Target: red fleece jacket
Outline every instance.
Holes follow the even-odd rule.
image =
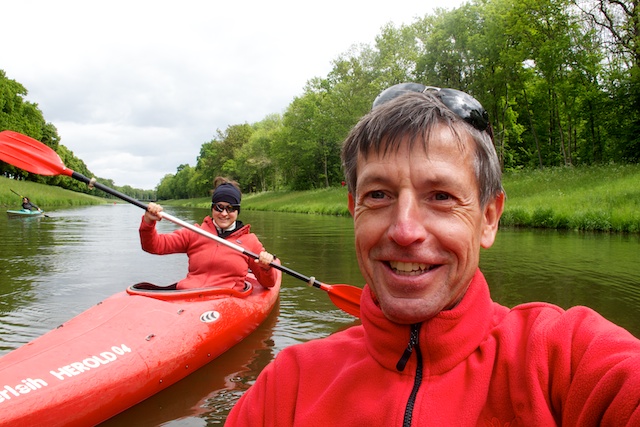
[[[226,426],[404,426],[612,426],[640,426],[640,340],[586,307],[577,307],[567,310],[545,303],[528,303],[509,309],[491,301],[484,275],[478,270],[460,305],[420,325],[417,346],[410,354],[404,370],[400,371],[396,367],[409,344],[412,326],[395,324],[388,321],[374,302],[369,288],[365,287],[361,303],[362,324],[325,338],[286,348],[262,372],[253,386],[245,393],[231,412],[226,422]]]
[[[277,275],[277,270],[273,268],[265,270],[244,254],[218,242],[198,234],[188,229],[182,228],[166,234],[160,234],[156,231],[155,224],[147,224],[143,218],[139,229],[141,244],[144,251],[154,254],[165,254],[184,253],[188,254],[188,273],[185,279],[178,282],[177,287],[181,289],[216,286],[221,287],[242,289],[249,267],[263,287],[272,287],[276,283]],[[265,249],[255,234],[251,233],[248,224],[230,234],[226,239],[257,255]],[[217,236],[216,228],[211,218],[207,216],[199,227]]]

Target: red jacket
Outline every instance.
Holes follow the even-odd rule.
[[[276,283],[277,273],[276,269],[264,270],[253,260],[240,252],[218,242],[184,228],[178,229],[168,234],[160,234],[156,231],[155,224],[147,224],[143,219],[139,229],[142,250],[154,254],[163,254],[186,253],[188,257],[188,273],[185,279],[178,282],[177,289],[182,289],[214,286],[240,289],[244,288],[244,280],[250,267],[263,287],[272,287]],[[250,225],[245,225],[232,233],[226,239],[258,255],[264,248],[256,235],[250,232]],[[207,216],[199,227],[217,236],[216,229],[211,217]]]
[[[491,301],[484,275],[478,270],[460,305],[420,325],[417,346],[409,354],[403,371],[397,366],[408,346],[413,326],[395,324],[388,321],[374,302],[369,288],[365,287],[361,303],[362,324],[325,338],[286,348],[265,369],[232,410],[226,422],[227,426],[391,426],[582,426],[640,426],[640,341],[588,308],[576,307],[566,311],[547,303],[528,303],[509,309]]]

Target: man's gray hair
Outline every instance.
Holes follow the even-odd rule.
[[[409,144],[422,143],[427,153],[431,132],[440,125],[445,125],[456,135],[461,147],[468,141],[463,134],[468,134],[475,143],[475,155],[474,168],[479,190],[479,198],[482,207],[486,206],[489,201],[503,192],[501,178],[502,174],[500,164],[490,132],[477,130],[446,107],[439,99],[428,93],[409,92],[376,107],[361,119],[352,129],[343,144],[341,155],[343,168],[349,192],[355,196],[357,180],[357,162],[359,154],[365,158],[372,152],[385,155],[391,152],[397,152],[405,137],[409,137]]]

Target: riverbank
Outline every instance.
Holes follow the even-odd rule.
[[[571,230],[640,233],[640,165],[609,165],[601,166],[566,168],[553,168],[504,173],[503,182],[507,195],[505,211],[501,220],[501,226]],[[252,210],[331,215],[349,215],[347,208],[347,190],[343,187],[297,192],[267,192],[243,195],[242,210]],[[45,208],[106,203],[103,199],[58,188],[24,181],[15,181],[0,177],[0,205],[14,207],[19,206],[21,200],[10,189],[29,196],[37,204]],[[193,199],[161,201],[164,205],[210,208],[210,199],[206,197]]]
[[[507,194],[507,200],[500,226],[508,227],[539,228],[569,230],[640,233],[640,165],[609,165],[599,166],[566,168],[562,167],[504,173],[503,185]],[[243,196],[242,208],[246,210],[276,211],[315,214],[338,215],[349,215],[347,208],[347,188],[330,188],[300,192],[267,192]],[[210,207],[210,198],[164,201],[163,204],[206,208]]]
[[[640,165],[614,165],[568,168],[552,168],[540,170],[521,171],[504,175],[503,184],[507,194],[506,209],[500,222],[503,226],[594,231],[640,233]]]
[[[0,177],[0,206],[7,209],[21,209],[21,196],[27,196],[36,205],[46,211],[53,208],[57,208],[86,205],[94,205],[108,203],[105,199],[64,189],[56,186],[41,184],[29,181],[23,181],[15,180],[4,177]]]

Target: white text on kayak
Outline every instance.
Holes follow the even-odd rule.
[[[131,352],[131,348],[123,344],[111,347],[110,351],[106,351],[89,357],[76,362],[72,362],[56,369],[49,371],[50,375],[60,381],[83,374],[85,372],[97,369],[105,365],[118,360],[119,357]],[[0,403],[14,399],[38,390],[49,385],[45,379],[28,377],[19,381],[17,384],[5,385],[0,389]],[[48,381],[54,381],[50,377]]]

